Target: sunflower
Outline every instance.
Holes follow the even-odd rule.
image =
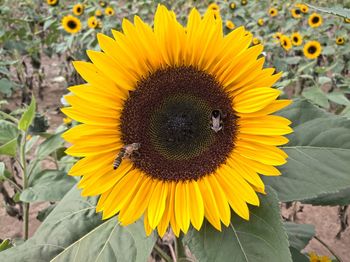
[[[155,228],[162,237],[170,225],[177,237],[182,230],[185,234],[191,224],[199,231],[205,218],[218,230],[230,224],[231,208],[239,217],[249,220],[248,204],[259,206],[259,198],[256,192],[265,193],[264,184],[259,175],[277,176],[281,173],[274,167],[286,163],[287,154],[276,146],[289,142],[283,135],[293,132],[288,119],[271,114],[290,104],[289,100],[276,100],[281,91],[270,87],[280,78],[281,73],[275,74],[273,68],[263,68],[265,57],[260,57],[263,45],[249,46],[252,39],[241,26],[223,37],[221,18],[215,19],[210,9],[202,16],[194,7],[189,16],[187,26],[183,27],[176,19],[175,13],[160,4],[154,17],[154,29],[135,16],[133,23],[125,19],[122,24],[122,32],[112,30],[114,39],[102,34],[96,36],[103,52],[91,51],[86,52],[92,62],[74,62],[74,67],[88,83],[68,88],[73,93],[65,97],[71,106],[61,110],[68,116],[81,123],[65,133],[63,137],[73,145],[65,151],[72,156],[82,157],[68,173],[73,176],[83,176],[79,183],[83,196],[100,195],[96,210],[103,213],[103,219],[107,219],[117,214],[121,225],[131,224],[143,215],[145,230],[148,236]]]
[[[314,59],[318,57],[321,53],[322,50],[321,45],[318,41],[308,41],[304,46],[303,50],[305,57],[307,57],[309,59]]]
[[[325,256],[319,256],[314,252],[312,252],[308,255],[310,255],[309,260],[310,258],[310,262],[332,262],[332,261],[329,257]]]
[[[270,8],[268,13],[270,13],[268,14],[272,17],[274,17],[278,15],[278,10],[275,8]]]
[[[241,0],[241,5],[243,6],[247,5],[248,1],[246,0]]]
[[[107,7],[105,10],[105,14],[108,16],[113,16],[115,13],[114,9],[111,7]]]
[[[336,40],[336,44],[338,45],[342,45],[346,42],[345,41],[344,37],[337,37]]]
[[[69,33],[74,34],[80,31],[81,29],[81,23],[79,19],[71,15],[66,15],[68,16],[64,16],[61,23],[65,31]]]
[[[346,23],[350,23],[350,18],[344,18],[344,22]]]
[[[47,0],[47,4],[51,6],[55,6],[58,5],[59,1],[57,0]]]
[[[305,13],[309,13],[308,12],[309,9],[307,5],[303,4],[296,4],[295,6],[301,10],[301,12]]]
[[[82,4],[77,4],[75,6],[74,4],[72,11],[74,12],[72,13],[78,16],[82,15],[84,11],[84,5]]]
[[[273,38],[277,39],[279,41],[281,37],[283,34],[279,32],[276,32],[273,36]]]
[[[298,8],[292,8],[290,11],[292,15],[293,18],[297,19],[301,18],[301,10]]]
[[[232,4],[231,2],[229,6],[231,10],[234,10],[236,8],[236,4],[232,2]]]
[[[287,51],[291,49],[292,47],[292,43],[289,37],[285,35],[282,35],[280,38],[280,45]]]
[[[252,41],[253,45],[257,45],[261,43],[261,40],[259,38],[255,37],[254,37]]]
[[[235,27],[234,23],[230,20],[227,20],[225,23],[226,27],[231,30],[233,30]]]
[[[99,9],[98,8],[95,12],[95,16],[98,17],[104,16],[103,15],[103,14],[101,10]]]
[[[211,3],[208,7],[209,10],[216,11],[220,11],[220,7],[215,3]]]
[[[303,40],[302,37],[299,32],[296,32],[292,34],[290,38],[291,38],[292,44],[295,46],[299,46],[301,45]]]
[[[308,23],[310,27],[315,28],[321,26],[323,21],[321,15],[317,14],[318,13],[314,13],[312,14],[311,14],[308,20]]]
[[[95,29],[98,25],[98,20],[96,16],[91,16],[90,18],[89,16],[87,23],[88,23],[88,27],[92,29]]]
[[[257,23],[259,26],[263,26],[264,25],[264,21],[261,17],[260,19],[258,19]]]
[[[105,7],[107,5],[105,1],[99,1],[99,5],[102,7]]]

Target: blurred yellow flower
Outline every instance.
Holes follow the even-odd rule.
[[[29,134],[26,136],[26,140],[29,141],[32,137],[33,136]]]
[[[101,10],[99,9],[98,8],[95,12],[95,16],[97,17],[101,17],[103,15]]]
[[[234,23],[230,20],[227,20],[225,24],[228,29],[233,30],[235,27]]]
[[[65,31],[69,33],[74,34],[80,31],[81,29],[81,23],[79,19],[71,15],[66,15],[68,16],[64,16],[61,23]]]
[[[343,45],[345,42],[345,38],[343,37],[337,37],[336,40],[336,44],[339,45]]]
[[[229,6],[231,10],[234,10],[236,8],[236,4],[232,2],[232,4],[231,2]]]
[[[47,0],[47,4],[51,6],[55,6],[58,5],[59,1],[57,0]]]
[[[264,25],[264,21],[261,17],[260,20],[259,18],[257,23],[259,26],[263,26]]]
[[[292,15],[293,18],[297,19],[301,18],[301,10],[298,8],[292,8],[290,11]]]
[[[344,22],[346,23],[350,23],[350,19],[348,18],[344,18]]]
[[[325,256],[318,256],[315,252],[311,252],[309,255],[310,262],[332,262],[332,261],[329,257]]]
[[[296,4],[295,6],[301,10],[301,12],[305,13],[309,13],[308,12],[309,9],[307,5],[303,4]]]
[[[261,40],[259,38],[255,37],[254,37],[252,41],[253,45],[256,45],[261,43]]]
[[[99,1],[99,5],[102,7],[105,7],[106,6],[106,2],[102,1]]]
[[[317,41],[308,41],[304,46],[303,50],[305,57],[307,57],[309,59],[314,59],[318,57],[321,53],[322,49],[321,44]]]
[[[318,13],[315,13],[311,14],[308,20],[308,25],[309,23],[310,27],[315,28],[321,26],[323,21],[321,15],[317,14]]]
[[[292,43],[289,37],[285,35],[282,35],[280,38],[280,43],[283,48],[287,51],[291,49],[292,47]]]
[[[88,27],[92,29],[95,29],[98,25],[98,20],[96,16],[91,16],[90,18],[89,16],[87,23],[88,23]]]
[[[247,6],[248,1],[246,0],[241,0],[241,5],[245,6],[246,4]]]
[[[67,125],[71,123],[72,121],[72,119],[68,117],[64,118],[63,119],[63,123]]]
[[[217,11],[221,11],[220,10],[219,6],[215,3],[211,3],[208,7],[209,10]]]
[[[295,46],[299,46],[301,45],[303,40],[302,37],[299,32],[296,32],[292,34],[291,37],[292,44]]]
[[[75,15],[79,16],[83,14],[84,10],[84,5],[82,4],[77,4],[73,6],[73,10],[72,10]]]
[[[269,11],[269,15],[272,17],[274,17],[278,15],[278,10],[275,8],[270,8]]]
[[[113,16],[115,13],[113,8],[109,6],[109,8],[108,6],[105,10],[105,14],[108,16]]]

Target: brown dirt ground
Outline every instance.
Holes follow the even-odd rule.
[[[335,237],[340,228],[340,224],[338,214],[338,207],[321,207],[308,205],[304,205],[303,212],[298,212],[294,222],[299,223],[306,223],[315,225],[316,231],[316,235],[323,241],[341,258],[343,262],[350,262],[350,228],[347,228],[338,241]],[[44,100],[37,98],[40,112],[45,113],[49,120],[50,127],[52,130],[62,123],[63,114],[58,110],[61,105],[60,99],[63,94],[67,93],[66,86],[66,82],[56,82],[54,79],[59,76],[59,72],[58,67],[59,63],[57,59],[51,60],[46,58],[44,62],[47,66],[45,66],[45,71],[50,73],[45,79]],[[3,200],[0,199],[0,238],[20,238],[22,234],[22,223],[15,218],[8,216],[3,206]],[[47,203],[39,203],[31,206],[30,213],[30,235],[32,235],[41,223],[36,218],[38,211],[47,206]],[[320,255],[324,255],[331,256],[328,250],[316,240],[312,239],[304,251],[309,252],[313,251]],[[11,102],[12,107],[15,108],[20,105],[18,99]],[[290,210],[282,209],[283,214],[288,214]],[[350,218],[350,209],[348,209],[348,215]]]

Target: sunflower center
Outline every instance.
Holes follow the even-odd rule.
[[[300,15],[301,13],[302,12],[298,9],[296,9],[295,12],[295,14]]]
[[[317,51],[317,48],[314,46],[310,46],[308,49],[308,53],[313,54]]]
[[[298,37],[294,36],[296,37],[293,37],[294,42],[298,42]]]
[[[81,7],[77,7],[77,13],[80,13],[81,11]]]
[[[224,163],[234,147],[234,141],[236,130],[236,117],[233,111],[230,98],[213,76],[192,67],[181,66],[160,69],[138,82],[135,90],[130,95],[124,106],[121,119],[122,139],[124,144],[140,143],[141,146],[136,157],[132,159],[135,166],[151,177],[167,181],[196,180],[215,171],[217,167]]]
[[[75,29],[77,26],[76,22],[72,20],[70,20],[69,22],[68,20],[67,26],[71,29]]]
[[[315,24],[319,22],[319,18],[320,17],[316,16],[312,18],[312,23]]]

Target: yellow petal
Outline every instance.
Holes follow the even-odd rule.
[[[198,185],[196,181],[194,181],[186,183],[187,189],[189,193],[189,199],[188,205],[189,203],[190,219],[195,229],[200,230],[201,227],[203,222],[204,216],[204,207],[202,195]]]
[[[179,225],[181,229],[184,233],[187,233],[190,223],[190,218],[188,201],[190,201],[187,197],[188,194],[186,185],[182,182],[178,182],[176,186],[175,195],[175,215],[176,221]]]
[[[164,213],[167,195],[168,193],[167,188],[168,190],[167,184],[162,181],[158,181],[156,184],[150,200],[149,202],[148,211],[148,219],[151,229],[155,229],[159,223]]]

